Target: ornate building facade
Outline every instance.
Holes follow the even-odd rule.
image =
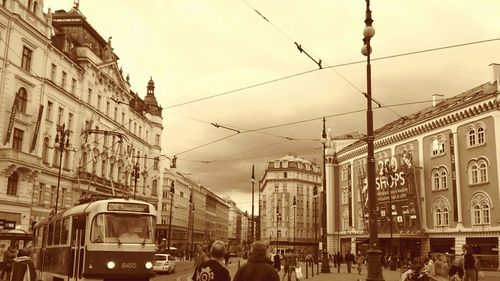
[[[289,155],[268,163],[264,174],[259,182],[261,194],[260,221],[260,230],[261,240],[269,242],[274,252],[284,253],[285,249],[295,249],[299,254],[304,255],[310,252],[314,253],[317,245],[314,241],[321,242],[321,234],[319,226],[321,222],[320,211],[320,197],[314,197],[315,188],[320,192],[322,184],[321,172],[318,165],[304,159]],[[296,207],[293,207],[295,198]]]
[[[497,269],[499,263],[500,213],[494,211],[500,202],[499,176],[500,170],[497,162],[500,157],[499,141],[500,137],[500,109],[499,89],[500,65],[492,63],[490,81],[451,98],[435,103],[430,107],[383,126],[375,132],[376,183],[378,206],[378,219],[379,245],[386,254],[393,253],[405,258],[434,253],[462,254],[462,244],[471,244],[474,253],[480,258],[482,268]],[[327,184],[333,191],[330,198],[334,211],[328,222],[329,251],[352,249],[365,250],[368,238],[367,223],[366,145],[364,141],[359,141],[341,150],[327,149],[331,177]]]
[[[0,146],[0,217],[6,221],[14,222],[17,228],[28,231],[31,223],[47,217],[54,209],[63,210],[74,205],[81,197],[92,194],[105,196],[126,195],[157,204],[160,177],[159,162],[162,128],[162,109],[155,99],[155,86],[152,79],[148,81],[144,99],[131,89],[128,76],[124,76],[109,40],[104,40],[81,13],[77,4],[69,11],[43,12],[43,1],[7,0],[0,7],[0,69],[0,118],[7,121],[0,124],[0,134],[3,141]],[[60,142],[63,135],[66,142]]]

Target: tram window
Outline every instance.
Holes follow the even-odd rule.
[[[103,243],[104,241],[103,233],[104,227],[104,214],[99,214],[93,219],[92,223],[91,232],[91,242],[96,243]]]
[[[54,237],[53,245],[58,245],[60,244],[61,232],[61,220],[57,220],[55,224]]]
[[[61,242],[60,244],[64,245],[68,243],[69,225],[69,218],[64,218],[62,222]]]
[[[44,233],[44,229],[45,227],[43,226],[37,229],[37,236],[36,243],[35,241],[37,247],[41,247],[42,245],[43,237]]]
[[[54,223],[50,223],[49,225],[47,241],[47,245],[52,245],[52,242],[54,234]]]

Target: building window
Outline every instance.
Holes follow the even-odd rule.
[[[49,162],[49,143],[49,138],[47,137],[45,137],[43,143],[42,153],[42,157],[43,163],[48,164]]]
[[[32,50],[24,46],[23,49],[22,57],[22,61],[21,68],[24,70],[29,72],[31,67],[32,55]]]
[[[469,178],[469,184],[478,184],[487,183],[488,181],[488,163],[485,159],[481,159],[479,160],[472,160],[470,161],[468,166]]]
[[[92,98],[92,89],[90,88],[88,88],[88,92],[87,101],[88,104],[91,104]]]
[[[19,90],[17,95],[16,98],[17,111],[19,111],[23,113],[26,113],[27,101],[27,91],[25,88],[21,87]]]
[[[114,107],[114,111],[113,118],[114,121],[117,121],[118,115],[118,108],[116,107]]]
[[[70,170],[70,150],[66,149],[64,152],[64,164],[63,168],[66,170]]]
[[[126,113],[122,112],[121,123],[123,126],[125,123],[125,114]]]
[[[483,144],[485,141],[485,137],[484,133],[485,135],[484,129],[483,127],[479,127],[477,130],[477,144]]]
[[[155,180],[157,179],[153,180],[152,185],[152,196],[157,196],[157,180]]]
[[[106,162],[105,155],[103,161],[102,159],[101,170],[101,177],[105,178],[106,176],[107,160]]]
[[[8,179],[7,188],[7,194],[10,195],[17,195],[18,183],[18,176],[17,172],[13,172],[9,177]]]
[[[159,158],[157,157],[154,158],[154,162],[153,169],[155,170],[159,170]]]
[[[472,219],[473,225],[482,225],[491,223],[490,210],[490,206],[491,206],[489,197],[483,192],[477,192],[473,197],[471,201],[471,205]]]
[[[434,220],[434,226],[437,227],[445,227],[449,226],[449,203],[446,199],[442,197],[438,197],[434,203],[432,208],[433,212]]]
[[[72,127],[73,117],[74,116],[73,113],[69,113],[68,116],[68,125],[67,127],[70,131]]]
[[[444,155],[445,153],[445,144],[446,140],[445,140],[444,136],[441,135],[436,138],[433,139],[431,143],[431,156],[435,156]]]
[[[39,183],[38,194],[38,196],[37,201],[38,205],[43,205],[44,197],[44,188],[45,184],[43,183]]]
[[[158,146],[160,145],[160,135],[158,134],[156,134],[155,139],[155,145]]]
[[[50,207],[54,207],[55,206],[56,196],[56,186],[51,186],[50,195]]]
[[[485,126],[481,123],[479,123],[468,129],[468,139],[467,143],[468,147],[472,147],[484,144],[485,142]]]
[[[348,171],[349,167],[346,165],[342,167],[341,174],[341,179],[342,181],[346,181],[348,178]]]
[[[48,101],[47,105],[46,120],[47,121],[51,122],[52,120],[53,103],[49,101]]]
[[[57,125],[62,126],[63,117],[64,113],[64,109],[61,107],[59,107],[58,112],[57,121]]]
[[[432,190],[443,190],[448,188],[447,181],[448,173],[447,175],[447,170],[444,166],[440,168],[436,168],[432,170]]]
[[[14,128],[13,137],[13,143],[12,148],[15,150],[21,151],[22,150],[22,146],[23,140],[24,131],[20,130],[21,129]]]
[[[57,67],[55,64],[51,64],[51,70],[50,77],[51,81],[55,82]]]
[[[66,72],[62,71],[61,84],[61,86],[64,90],[66,86],[67,74]]]
[[[101,111],[101,97],[99,94],[97,97],[97,110],[100,111]]]
[[[76,87],[76,81],[77,83],[76,79],[72,78],[71,90],[71,94],[75,95]]]

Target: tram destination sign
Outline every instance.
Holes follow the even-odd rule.
[[[108,211],[122,211],[135,212],[148,213],[149,211],[149,205],[145,204],[135,203],[131,203],[113,202],[109,202],[107,208]]]

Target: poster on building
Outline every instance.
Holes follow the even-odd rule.
[[[377,197],[378,221],[378,229],[379,233],[412,233],[419,232],[421,228],[418,198],[417,174],[418,170],[413,164],[418,162],[414,159],[416,152],[412,143],[400,146],[395,149],[395,154],[391,155],[390,151],[382,152],[376,154],[376,174],[375,185]],[[358,174],[353,178],[358,181],[355,186],[358,186],[358,201],[365,218],[365,229],[367,229],[368,223],[368,188],[366,174],[366,159],[360,159],[354,163],[355,165],[354,173]]]

